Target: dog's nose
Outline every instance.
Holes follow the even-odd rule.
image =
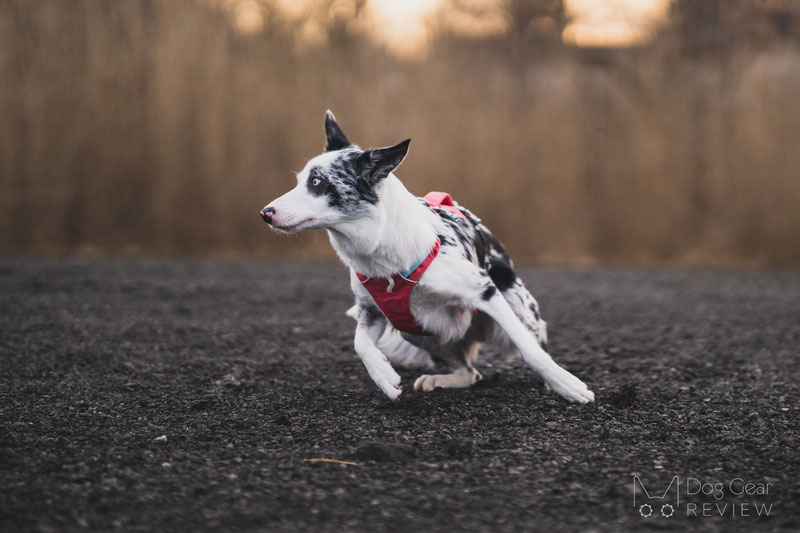
[[[272,217],[276,212],[275,208],[267,206],[263,208],[260,212],[261,216],[266,223],[271,224],[272,222]]]

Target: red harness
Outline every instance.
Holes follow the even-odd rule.
[[[440,242],[437,238],[429,254],[414,268],[409,273],[397,273],[392,275],[391,282],[386,278],[370,278],[358,272],[356,274],[362,284],[372,296],[375,302],[392,325],[400,331],[415,335],[426,336],[430,335],[417,323],[410,310],[410,300],[411,294],[417,282],[422,276],[438,254],[440,247]],[[429,192],[422,200],[433,210],[438,207],[446,210],[454,215],[462,217],[469,220],[454,204],[450,195],[442,192]]]
[[[459,217],[469,220],[453,201],[449,193],[432,191],[426,194],[423,199],[427,206],[433,210],[437,207],[441,208]]]

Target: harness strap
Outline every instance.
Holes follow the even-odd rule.
[[[356,271],[357,277],[386,317],[397,330],[421,336],[430,336],[417,322],[410,311],[410,296],[418,281],[439,253],[440,242],[437,238],[433,247],[427,256],[407,275],[395,274],[390,278],[370,278]]]

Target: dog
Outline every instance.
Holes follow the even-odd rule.
[[[446,193],[431,193],[422,200],[410,193],[393,173],[408,153],[410,138],[390,147],[363,150],[350,142],[329,110],[325,117],[325,151],[309,161],[296,177],[298,185],[260,210],[261,218],[277,232],[292,233],[315,228],[326,228],[331,244],[344,264],[350,268],[350,283],[356,303],[347,313],[356,319],[354,347],[372,380],[389,399],[397,400],[402,392],[401,379],[391,364],[430,371],[438,367],[442,373],[424,373],[414,382],[414,390],[431,391],[437,388],[465,388],[482,378],[474,366],[481,346],[485,344],[503,353],[520,355],[541,376],[549,388],[570,402],[585,403],[594,401],[594,393],[578,378],[557,364],[546,351],[547,331],[537,303],[518,276],[504,247],[472,212],[458,205]]]

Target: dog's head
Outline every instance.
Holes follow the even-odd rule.
[[[293,233],[306,229],[323,228],[334,228],[341,223],[369,215],[379,201],[379,185],[403,160],[408,150],[410,139],[389,147],[363,151],[348,140],[331,112],[327,111],[325,119],[326,144],[325,152],[311,159],[297,176],[297,187],[269,203],[260,213],[263,219],[274,228],[282,232]]]

